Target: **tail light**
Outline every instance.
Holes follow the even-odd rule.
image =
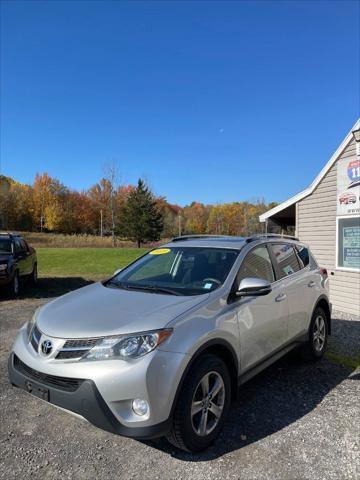
[[[328,273],[326,268],[320,268],[320,272],[324,278],[327,278],[328,277]]]

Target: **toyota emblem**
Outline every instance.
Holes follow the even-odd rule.
[[[41,344],[41,353],[44,355],[50,355],[51,351],[52,353],[53,346],[52,342],[50,340],[46,339]]]

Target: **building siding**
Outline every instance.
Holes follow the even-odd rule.
[[[330,289],[330,298],[334,309],[360,316],[360,272],[350,272],[336,269],[336,221],[337,199],[337,167],[339,159],[348,158],[356,158],[355,142],[352,140],[344,150],[313,192],[307,197],[298,202],[296,210],[296,231],[300,240],[308,244],[320,265],[328,269]]]

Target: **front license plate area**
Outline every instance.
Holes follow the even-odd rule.
[[[25,390],[29,393],[41,399],[49,402],[50,400],[49,390],[48,389],[37,384],[31,381],[26,381],[25,384]]]

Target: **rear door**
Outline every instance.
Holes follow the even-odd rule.
[[[283,280],[277,281],[267,246],[263,244],[254,248],[248,252],[241,265],[236,280],[236,287],[240,284],[241,280],[248,277],[262,278],[269,281],[272,285],[272,291],[267,295],[256,297],[245,297],[237,300],[238,304],[237,312],[239,328],[241,367],[243,372],[270,356],[282,347],[286,341],[288,334],[288,305]]]
[[[296,244],[276,242],[271,244],[271,250],[274,260],[277,278],[282,280],[284,284],[289,306],[288,339],[290,341],[306,332],[308,328],[316,294],[316,284],[315,277],[310,269],[308,251],[305,247],[301,247],[301,254]]]

